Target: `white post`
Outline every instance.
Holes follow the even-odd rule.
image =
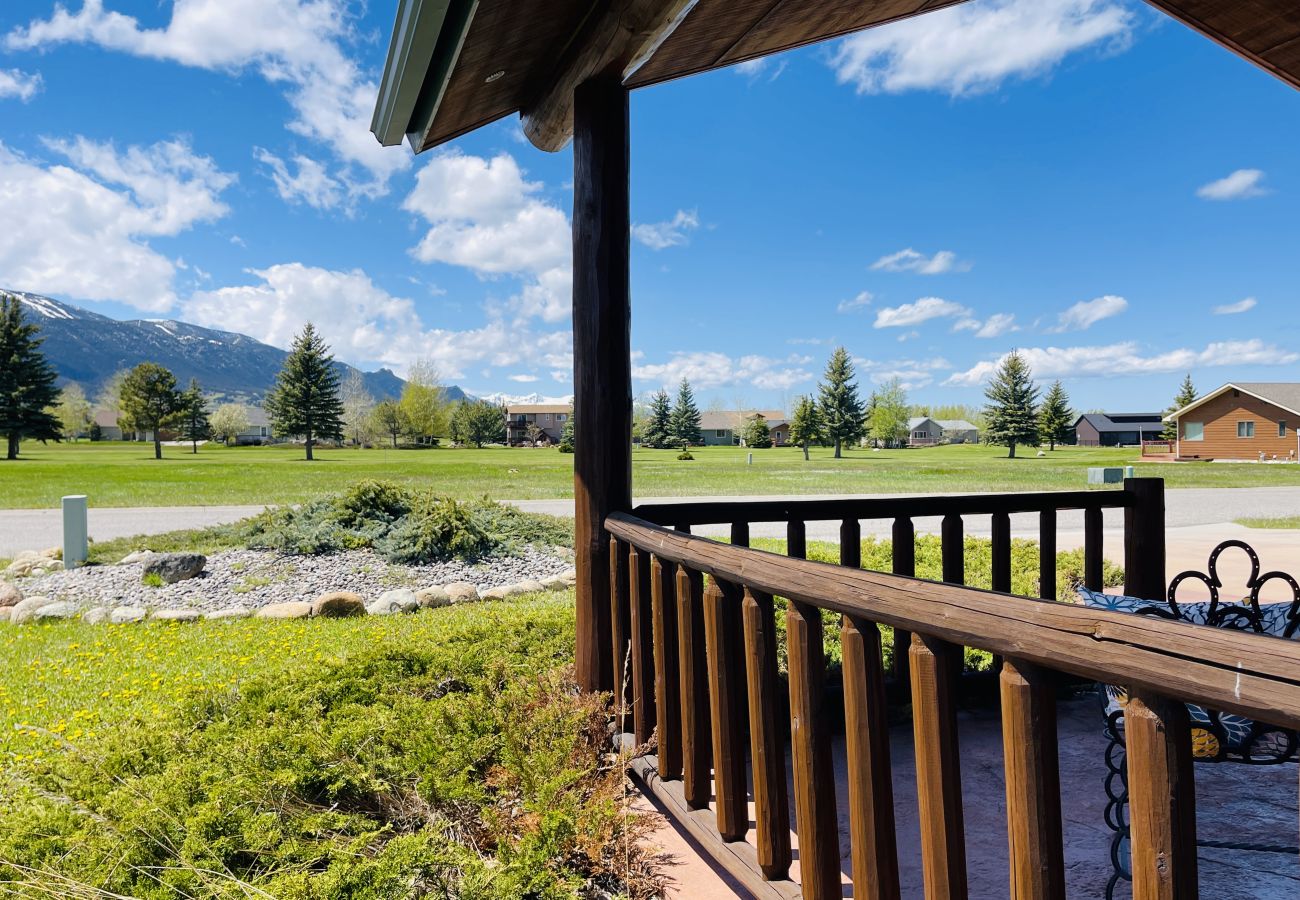
[[[87,495],[71,495],[62,497],[63,547],[63,560],[65,570],[71,570],[84,564],[88,557]]]
[[[753,460],[753,456],[752,452],[747,454],[747,464],[752,466]]]

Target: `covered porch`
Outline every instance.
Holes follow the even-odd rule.
[[[803,0],[617,0],[549,3],[496,0],[402,0],[372,130],[381,141],[424,151],[516,111],[532,144],[550,152],[574,142],[573,315],[578,680],[586,690],[614,692],[625,743],[652,749],[634,764],[640,780],[713,861],[754,896],[891,898],[922,888],[926,897],[1099,895],[1105,886],[1079,879],[1082,868],[1110,866],[1109,842],[1069,837],[1103,793],[1076,802],[1061,773],[1085,727],[1069,686],[1094,681],[1127,685],[1127,755],[1120,771],[1130,793],[1132,894],[1140,898],[1186,898],[1211,887],[1198,874],[1197,791],[1186,702],[1294,729],[1300,726],[1300,646],[1258,635],[1055,603],[1057,523],[1062,510],[1084,517],[1085,585],[1102,590],[1105,511],[1122,516],[1126,594],[1160,600],[1167,591],[1163,484],[1134,478],[1119,491],[791,502],[689,503],[633,510],[630,443],[632,411],[629,243],[629,91],[952,5],[952,0],[820,3]],[[1300,8],[1284,0],[1233,3],[1153,0],[1155,6],[1294,86],[1300,86]],[[1011,516],[1036,516],[1042,558],[1037,599],[1011,596]],[[986,714],[962,713],[964,647],[994,654]],[[992,546],[991,592],[967,587],[964,541],[968,520],[987,524]],[[942,581],[916,578],[914,520],[928,515],[942,518]],[[888,521],[894,556],[888,574],[861,569],[862,522]],[[841,548],[838,564],[805,560],[809,522],[834,522]],[[751,525],[780,527],[786,539],[784,555],[749,548]],[[838,630],[841,689],[827,690],[825,621]],[[1279,765],[1290,785],[1286,845],[1295,844],[1295,769]],[[910,793],[898,745],[909,733],[915,749]],[[719,524],[729,529],[729,544],[690,532]],[[911,706],[911,725],[890,724],[898,704]],[[980,848],[1002,846],[997,862]]]

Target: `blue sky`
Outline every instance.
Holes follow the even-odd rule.
[[[1300,190],[1300,93],[1141,3],[1124,0],[977,0],[969,4],[779,57],[639,91],[632,96],[634,370],[639,394],[689,376],[706,402],[776,407],[811,389],[832,347],[847,345],[866,385],[898,375],[918,403],[980,403],[983,378],[1010,347],[1022,348],[1042,382],[1062,378],[1077,408],[1163,408],[1187,370],[1204,390],[1229,380],[1300,380],[1300,224],[1293,213]],[[320,325],[342,359],[370,368],[432,360],[447,378],[472,391],[569,395],[568,267],[571,154],[542,154],[524,141],[514,117],[421,156],[377,146],[367,128],[396,3],[336,0],[10,0],[0,9],[0,189],[8,215],[0,234],[0,286],[49,294],[116,317],[173,317],[237,331],[283,346],[308,317]]]

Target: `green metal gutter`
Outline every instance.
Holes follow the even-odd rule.
[[[400,0],[372,123],[371,130],[383,146],[396,146],[408,137],[413,151],[418,153],[432,126],[478,4],[478,0]]]

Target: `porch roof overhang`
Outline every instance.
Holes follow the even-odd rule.
[[[417,154],[518,111],[528,138],[541,150],[561,149],[572,136],[572,98],[574,86],[592,76],[617,74],[629,90],[734,64],[958,4],[961,0],[400,0],[371,130],[384,146],[397,145],[405,138]],[[1292,0],[1147,0],[1151,4],[1292,85],[1300,89],[1300,4]]]

